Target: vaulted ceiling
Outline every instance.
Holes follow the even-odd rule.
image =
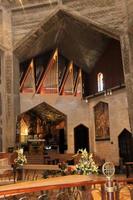
[[[16,47],[15,52],[21,61],[31,58],[41,53],[49,50],[58,47],[60,53],[70,60],[73,60],[75,64],[82,67],[86,71],[90,71],[99,57],[104,51],[109,40],[109,38],[102,33],[95,30],[95,26],[91,26],[86,24],[86,23],[72,15],[71,15],[66,11],[62,10],[58,10],[40,24],[35,31],[31,34]]]
[[[23,5],[26,9],[30,8],[32,12],[32,6],[36,7],[38,5],[46,7],[50,10],[48,15],[42,19],[40,24],[23,38],[14,48],[16,54],[21,61],[25,60],[41,53],[57,47],[62,54],[70,60],[72,59],[74,63],[82,67],[86,71],[90,71],[100,56],[105,50],[107,44],[111,37],[119,40],[122,33],[125,29],[127,24],[131,27],[132,20],[131,20],[130,16],[132,16],[131,8],[133,8],[132,0],[120,1],[105,0],[105,1],[98,0],[95,2],[91,0],[88,1],[84,0],[82,2],[78,0],[50,0],[44,1],[34,0],[26,1],[28,0],[23,0]],[[14,6],[20,4],[20,1],[14,0],[9,0]],[[53,10],[51,13],[51,9]]]

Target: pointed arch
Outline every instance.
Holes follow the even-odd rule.
[[[81,149],[86,149],[89,153],[89,128],[83,124],[79,124],[75,127],[74,128],[74,144],[75,152],[76,154],[78,150]]]
[[[122,161],[125,162],[133,161],[133,147],[132,149],[133,143],[133,137],[131,132],[125,128],[124,128],[120,134],[119,134],[118,138],[119,150],[119,155],[121,159],[122,157]]]

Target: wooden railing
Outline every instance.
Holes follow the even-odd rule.
[[[124,194],[127,195],[125,199],[129,199],[133,200],[133,189],[132,185],[128,185],[129,182],[133,184],[133,178],[119,179],[115,179],[110,182],[104,178],[99,178],[99,176],[93,176],[73,175],[69,175],[67,176],[55,177],[33,181],[26,181],[22,182],[8,185],[8,187],[6,186],[0,186],[0,197],[4,199],[8,199],[10,197],[15,197],[15,198],[20,200],[25,199],[32,199],[33,196],[35,198],[33,199],[47,200],[45,199],[54,200],[100,200],[98,199],[105,200],[119,200],[121,195],[124,199]],[[126,187],[126,192],[121,192],[125,189]]]

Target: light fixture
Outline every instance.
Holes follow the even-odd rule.
[[[110,89],[108,89],[104,91],[104,96],[111,96],[112,94],[112,90]]]
[[[88,99],[86,97],[85,102],[88,103]]]

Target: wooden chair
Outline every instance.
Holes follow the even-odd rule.
[[[70,200],[70,197],[68,193],[66,192],[61,192],[56,195],[56,200]]]
[[[48,200],[48,198],[47,194],[42,194],[36,199],[39,200]]]
[[[26,200],[30,199],[26,196],[22,197],[17,200]]]
[[[7,158],[1,158],[0,161],[0,179],[2,180],[8,178],[9,182],[11,179],[12,177],[13,179],[13,171],[12,167],[9,162],[9,159]]]
[[[11,178],[13,179],[14,174],[13,176],[13,170],[5,170],[1,175],[0,173],[0,178],[1,180],[7,178],[10,182]]]
[[[6,199],[5,195],[1,197],[0,196],[0,200],[7,200],[7,197]]]
[[[82,195],[81,191],[77,190],[73,192],[73,194],[74,200],[78,200],[76,199],[81,200],[82,199]]]

